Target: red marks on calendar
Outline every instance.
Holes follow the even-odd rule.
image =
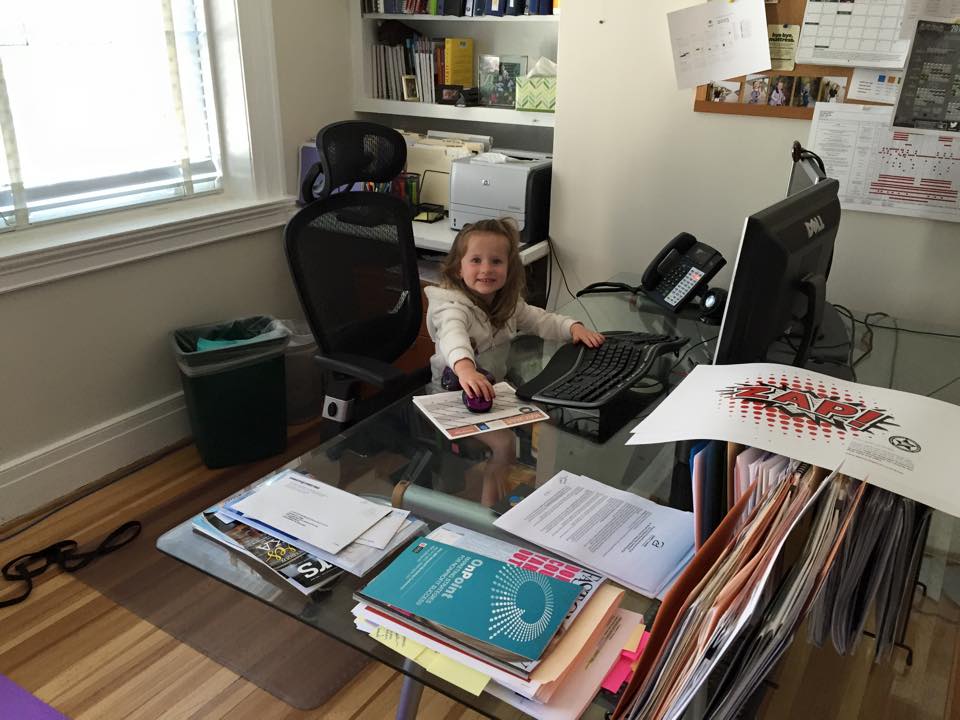
[[[819,382],[815,385],[811,379],[784,375],[778,377],[758,377],[719,391],[721,397],[726,399],[728,411],[745,419],[752,419],[756,424],[788,434],[822,439],[828,442],[834,437],[842,440],[849,433],[856,435],[881,431],[897,426],[892,415],[884,410],[870,406],[862,396],[855,397],[848,392]]]

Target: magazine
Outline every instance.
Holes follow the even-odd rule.
[[[541,409],[517,397],[514,388],[504,381],[494,385],[495,395],[493,406],[490,411],[482,413],[470,412],[463,404],[461,391],[438,393],[413,397],[414,404],[431,422],[439,428],[448,439],[457,439],[486,432],[508,428],[549,419],[548,415]]]
[[[217,516],[218,505],[194,517],[193,526],[195,530],[242,553],[268,567],[298,591],[307,594],[327,587],[343,574],[343,570],[319,558],[313,556],[291,545],[238,521],[225,522]]]
[[[512,564],[495,560],[479,554],[424,538],[412,543],[388,566],[355,595],[364,602],[375,605],[393,615],[410,615],[409,619],[504,662],[540,659],[580,592],[579,586],[547,575],[526,571]]]

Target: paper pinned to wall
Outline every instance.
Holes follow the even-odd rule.
[[[907,0],[900,36],[904,39],[912,39],[918,21],[921,17],[928,18],[938,18],[950,20],[960,18],[960,0]]]
[[[817,103],[807,146],[822,158],[829,176],[840,181],[839,198],[843,209],[901,215],[960,223],[960,149],[952,137],[932,135],[891,127],[893,108],[889,106],[869,106],[854,104],[829,104]]]
[[[847,95],[848,99],[853,100],[867,101],[892,105],[896,103],[903,80],[903,71],[874,68],[855,68]]]
[[[904,67],[910,42],[900,38],[906,0],[872,0],[868,2],[838,2],[834,0],[807,0],[796,62],[802,64],[899,68]]]
[[[910,132],[938,136],[952,135],[956,138],[960,137],[960,23],[922,18],[917,24],[905,73],[892,124],[898,129],[905,129]]]
[[[667,15],[678,89],[693,88],[719,78],[724,79],[769,70],[771,66],[764,0],[741,0],[734,3],[708,3],[672,12]]]

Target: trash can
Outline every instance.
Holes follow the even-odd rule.
[[[305,422],[321,414],[324,394],[323,387],[323,371],[313,359],[317,352],[317,343],[307,323],[299,320],[281,320],[291,334],[285,350],[286,396],[286,415],[288,424],[297,424]]]
[[[194,439],[204,463],[211,469],[253,461],[285,451],[287,437],[284,351],[291,332],[281,323],[268,316],[256,316],[237,320],[178,329],[170,335],[177,361]]]

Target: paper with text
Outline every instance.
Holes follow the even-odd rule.
[[[496,526],[536,544],[565,556],[605,574],[636,591],[652,597],[659,595],[691,556],[694,543],[693,514],[660,505],[640,496],[608,486],[589,478],[562,471],[494,522]]]
[[[230,510],[239,515],[238,519],[249,518],[330,553],[336,553],[349,545],[368,529],[392,511],[390,507],[380,505],[296,472],[289,471],[277,477],[274,482],[262,485],[241,499],[226,505]]]
[[[840,181],[840,199],[842,209],[902,215],[955,222],[960,221],[960,148],[954,138],[931,135],[891,127],[893,107],[817,103],[807,147],[822,158],[829,176]]]
[[[900,37],[906,0],[858,0],[854,2],[838,2],[834,0],[807,0],[796,61],[801,64],[903,68],[910,43]]]
[[[765,3],[761,0],[741,0],[735,3],[708,3],[668,13],[668,23],[678,89],[691,88],[711,82],[763,71],[770,69],[770,46],[768,41]]]
[[[645,420],[635,427],[628,444],[660,443],[688,439],[714,439],[731,441],[787,456],[827,469],[840,469],[845,475],[863,480],[960,518],[960,495],[956,490],[955,428],[960,427],[960,406],[904,392],[854,383],[798,368],[768,363],[720,366],[698,365]]]

